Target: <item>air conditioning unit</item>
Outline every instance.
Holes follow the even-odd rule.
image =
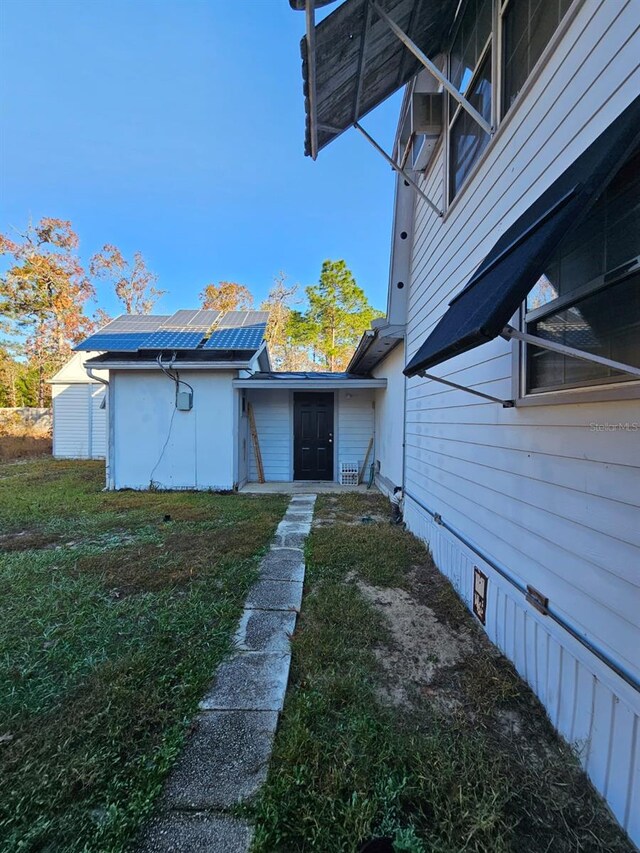
[[[432,93],[414,92],[411,101],[411,129],[413,141],[411,159],[411,168],[416,171],[422,171],[427,167],[443,129],[443,96],[441,92]]]

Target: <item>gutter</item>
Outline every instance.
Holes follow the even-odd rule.
[[[447,530],[518,591],[529,601],[530,590],[505,567],[487,554],[482,549],[454,527],[443,520],[439,513],[435,512],[409,492],[404,493],[432,518],[433,522]],[[591,640],[568,622],[547,603],[542,613],[561,627],[598,659],[636,691],[640,693],[640,681],[632,674],[614,660]]]
[[[247,361],[205,362],[200,361],[194,362],[181,361],[174,364],[174,368],[180,369],[199,370],[212,370],[249,369],[251,362]],[[157,362],[153,361],[138,362],[130,361],[112,361],[110,362],[103,362],[93,365],[93,369],[104,369],[111,370],[115,369],[124,370],[158,370]],[[88,372],[89,368],[86,363],[85,368]]]
[[[304,390],[311,391],[320,389],[327,390],[381,388],[387,388],[387,378],[370,379],[372,378],[334,380],[328,379],[311,380],[302,378],[296,379],[256,379],[248,377],[232,380],[233,388],[276,389],[285,388],[295,390]]]
[[[360,359],[364,357],[377,336],[377,330],[373,329],[369,329],[364,332],[348,365],[347,364],[346,372],[351,374],[355,370]]]

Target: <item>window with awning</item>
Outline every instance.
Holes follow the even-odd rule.
[[[588,230],[594,217],[601,216],[598,205],[604,205],[611,217],[623,215],[629,202],[615,203],[615,197],[625,190],[614,179],[620,170],[640,148],[640,97],[637,97],[547,190],[502,235],[466,286],[451,301],[447,310],[405,369],[406,376],[418,375],[454,356],[501,336],[526,339],[507,324],[531,292],[544,299],[544,284],[553,287],[549,274],[561,249],[565,236],[582,224]],[[607,365],[601,360],[610,358],[590,352],[588,339],[584,338],[581,346],[569,346],[573,353],[562,352],[568,345],[554,340],[553,327],[535,324],[535,317],[529,318],[538,333],[532,343],[570,358],[581,358],[638,377],[640,370],[634,363],[636,357],[631,352],[631,362],[614,358],[628,352],[627,344],[612,345],[614,340],[625,341],[628,333],[621,327],[630,319],[635,302],[626,303],[628,293],[635,294],[633,278],[624,286],[631,290],[611,289],[607,298],[619,307],[609,313],[606,322],[602,312],[589,307],[588,301],[594,294],[580,292],[582,324],[588,315],[594,318],[582,332],[596,336],[595,317],[600,314],[598,335],[610,338],[609,349],[614,365]],[[587,239],[582,252],[568,252],[574,270],[585,262],[585,253],[604,251],[604,257],[618,258],[633,251],[619,234],[619,229],[612,228],[602,247]],[[564,338],[571,318],[560,311],[554,321],[557,338],[562,326]],[[613,284],[605,270],[602,286]],[[575,329],[573,343],[578,342]]]

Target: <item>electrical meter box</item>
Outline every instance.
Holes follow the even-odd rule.
[[[189,411],[192,409],[193,401],[193,395],[191,390],[177,391],[176,406],[177,410],[182,411]]]

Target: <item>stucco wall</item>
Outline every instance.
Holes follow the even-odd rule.
[[[112,371],[110,379],[113,453],[111,460],[111,485],[115,488],[149,488],[151,483],[160,488],[231,489],[234,484],[234,474],[237,394],[232,387],[233,373],[220,371],[182,371],[180,377],[194,389],[193,410],[186,412],[175,409],[175,384],[161,372],[145,371]]]

